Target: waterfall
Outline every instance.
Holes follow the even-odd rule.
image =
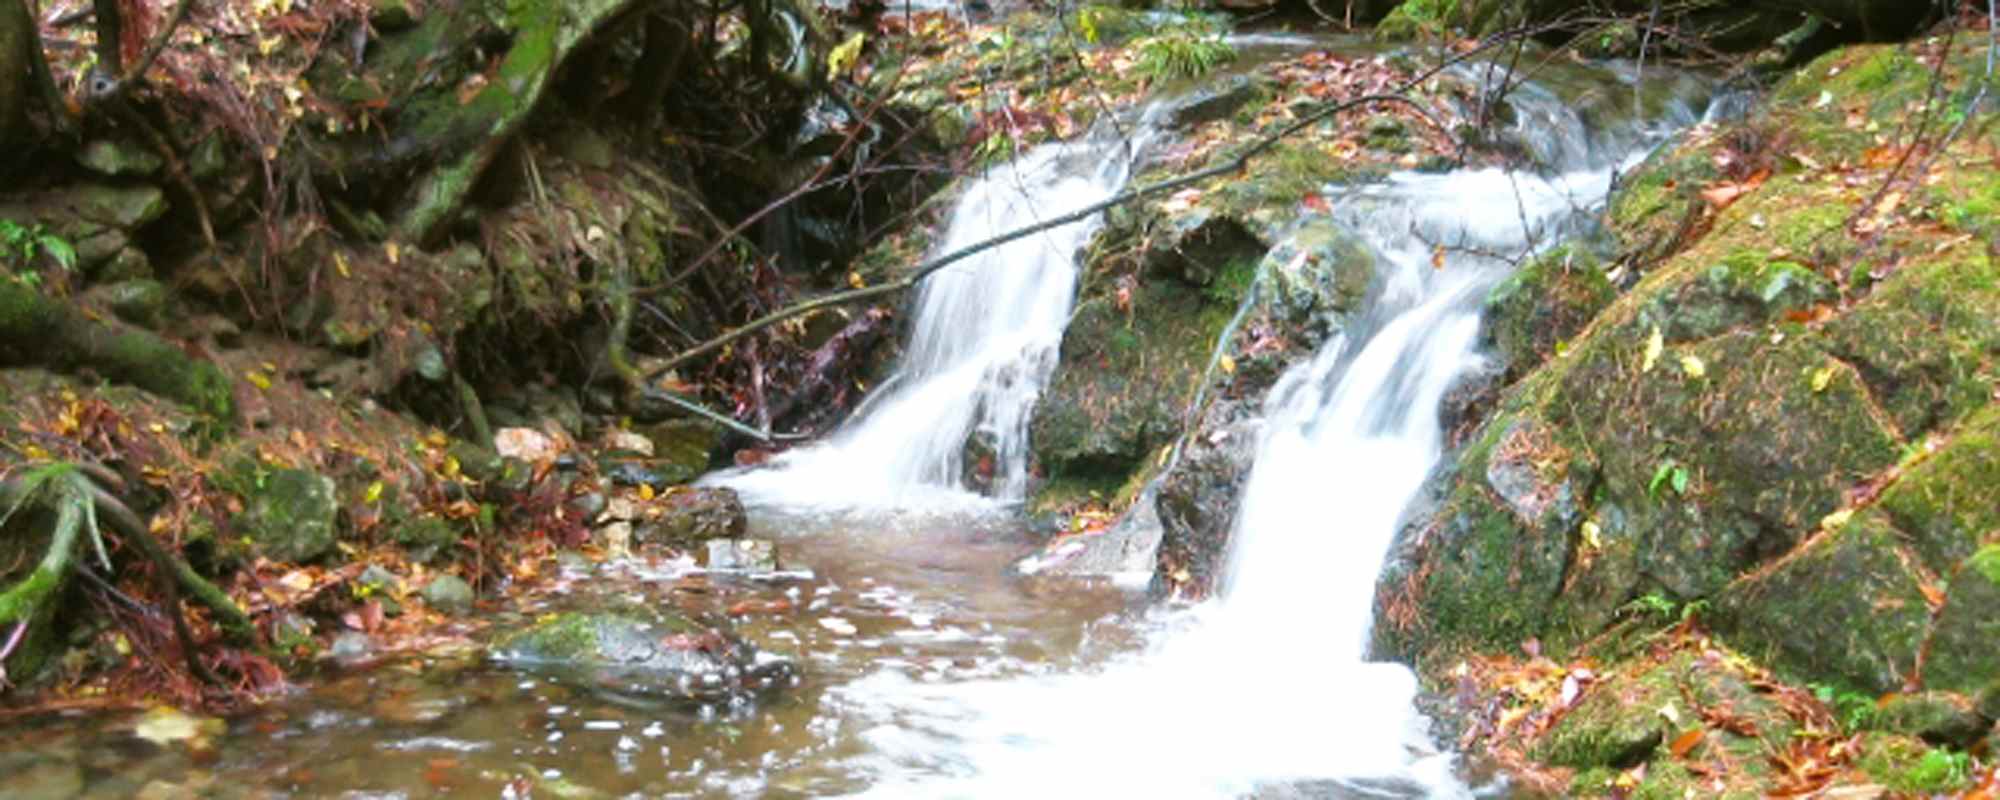
[[[1609,129],[1589,125],[1550,91],[1532,91],[1514,98],[1520,122],[1512,133],[1523,150],[1553,158],[1543,173],[1476,168],[1441,174],[1400,173],[1382,182],[1332,191],[1335,221],[1370,248],[1381,267],[1370,309],[1281,377],[1263,405],[1266,424],[1238,513],[1219,603],[1164,614],[1150,648],[1093,671],[932,686],[889,669],[836,691],[853,715],[876,721],[870,734],[877,795],[975,797],[1070,796],[1231,797],[1298,790],[1309,796],[1470,796],[1449,755],[1432,747],[1427,720],[1415,709],[1416,677],[1404,666],[1365,660],[1375,580],[1403,512],[1443,453],[1438,407],[1448,388],[1477,364],[1482,299],[1518,260],[1579,230],[1601,206],[1618,172],[1635,164],[1666,130],[1695,121],[1678,103],[1664,119]]]
[[[818,509],[957,507],[990,503],[964,489],[969,441],[984,449],[993,501],[1018,502],[1029,490],[1027,429],[1034,404],[1052,374],[1076,290],[1078,254],[1102,223],[1099,215],[985,250],[926,277],[917,291],[907,353],[858,415],[823,443],[783,454],[763,468],[725,473],[710,480],[734,487],[754,503]],[[1130,132],[1105,131],[1081,141],[1041,145],[969,184],[958,199],[936,252],[948,253],[1108,199],[1122,189],[1138,156],[1155,135],[1153,114],[1143,114]]]

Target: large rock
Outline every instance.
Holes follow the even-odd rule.
[[[648,613],[561,613],[499,637],[488,651],[496,661],[615,692],[671,701],[714,703],[790,685],[794,671],[790,661],[756,651],[722,629],[706,626],[672,612],[656,610]]]
[[[644,514],[634,533],[638,542],[644,544],[660,544],[683,548],[714,539],[733,539],[743,537],[747,522],[746,511],[735,490],[725,487],[679,487],[663,495],[659,501],[661,507],[658,512]]]
[[[1817,539],[1800,552],[1730,588],[1717,599],[1714,625],[1727,640],[1738,643],[1747,653],[1800,679],[1832,683],[1873,695],[1896,691],[1915,678],[1918,654],[1931,616],[1919,579],[1899,557],[1895,535],[1872,513]]]
[[[2000,279],[1975,222],[2000,191],[1978,168],[1950,168],[1925,189],[1926,201],[1974,238],[1914,226],[1883,231],[1895,265],[1885,268],[1855,245],[1848,226],[1856,198],[1805,165],[1865,161],[1874,141],[1849,126],[1855,112],[1893,120],[1906,111],[1877,95],[1910,98],[1928,79],[1875,47],[1832,54],[1775,91],[1780,99],[1758,117],[1698,132],[1661,149],[1627,180],[1608,212],[1626,292],[1609,300],[1603,284],[1549,288],[1546,260],[1494,294],[1488,330],[1520,377],[1502,391],[1483,427],[1440,469],[1400,537],[1379,588],[1375,644],[1383,654],[1420,661],[1467,647],[1508,649],[1532,638],[1559,654],[1605,630],[1636,597],[1713,603],[1723,639],[1794,677],[1879,692],[1942,676],[1953,691],[1974,691],[1981,678],[1954,663],[1936,676],[1920,653],[1963,652],[1966,665],[1984,663],[1964,643],[1986,634],[1968,625],[1986,603],[1966,561],[2000,529],[2000,516],[1982,488],[2000,480],[1992,388],[2000,378]],[[1766,179],[1732,153],[1780,132],[1797,144]],[[1943,582],[1967,599],[1950,637],[1931,621]],[[1953,53],[1955,75],[1981,74],[1980,50]],[[1704,190],[1733,181],[1741,193],[1724,205],[1701,197]],[[1972,150],[1956,147],[1944,161],[1977,162]]]
[[[244,495],[244,511],[235,518],[236,529],[248,540],[254,553],[278,562],[302,563],[315,560],[331,552],[335,544],[337,504],[335,484],[331,479],[310,470],[253,466],[237,470]]]
[[[1924,685],[1929,688],[1972,693],[2000,681],[2000,543],[1983,548],[1966,562],[1951,579],[1944,605],[1935,622],[1924,667]]]

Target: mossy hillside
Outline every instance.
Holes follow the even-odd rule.
[[[1993,487],[2000,486],[2000,406],[1987,406],[1950,433],[1941,450],[1911,466],[1881,494],[1875,506],[1904,534],[1923,567],[1937,574],[1948,576],[2000,531],[2000,507],[1993,502]]]
[[[1784,580],[1795,597],[1839,575],[1869,576],[1890,623],[1860,632],[1867,652],[1845,661],[1820,661],[1803,654],[1815,647],[1842,650],[1836,616],[1792,606],[1791,627],[1738,625],[1731,639],[1799,677],[1880,686],[1914,676],[1915,654],[1929,635],[1925,592],[1981,542],[1984,507],[1942,472],[1961,466],[1977,474],[1979,436],[1965,419],[1991,404],[1993,269],[1982,247],[1948,225],[1891,225],[1874,249],[1858,248],[1850,223],[1878,184],[1840,175],[1885,173],[1889,165],[1869,138],[1813,135],[1848,129],[1851,111],[1831,102],[1784,105],[1734,125],[1698,130],[1663,150],[1628,183],[1608,214],[1621,247],[1620,272],[1638,279],[1550,357],[1503,392],[1483,429],[1435,484],[1435,504],[1408,527],[1384,584],[1377,644],[1411,658],[1466,647],[1505,649],[1532,635],[1559,652],[1605,628],[1625,603],[1649,592],[1686,603]],[[1567,530],[1547,530],[1517,516],[1495,479],[1491,455],[1500,436],[1535,429],[1528,463],[1565,465],[1580,512]],[[1855,517],[1842,549],[1795,564],[1786,558],[1869,481],[1889,486],[1880,499],[1888,516]],[[1950,163],[1916,217],[1980,196],[1982,179],[1951,176],[1977,164],[1976,147],[1963,140],[1940,159]],[[1909,457],[1926,433],[1963,431],[1966,450],[1933,462]],[[1493,303],[1492,330],[1528,330],[1537,308]],[[1665,219],[1678,239],[1637,260],[1648,227]],[[1856,54],[1834,55],[1792,80],[1803,85]],[[1740,181],[1723,203],[1701,197],[1704,188]],[[1883,104],[1881,123],[1895,123],[1911,105]]]

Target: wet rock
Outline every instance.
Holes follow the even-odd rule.
[[[600,471],[616,485],[632,487],[648,486],[657,492],[687,483],[700,476],[700,471],[675,462],[657,459],[608,458],[600,461]]]
[[[1134,501],[1130,509],[1107,529],[1097,533],[1058,537],[1040,550],[1015,562],[1012,570],[1023,575],[1049,575],[1150,580],[1153,575],[1164,530],[1157,508],[1157,487],[1149,486]]]
[[[150,175],[157,172],[165,165],[160,155],[133,143],[98,138],[86,144],[76,157],[81,166],[105,176],[116,177]]]
[[[335,524],[338,511],[334,481],[307,469],[249,467],[238,470],[237,484],[246,487],[245,510],[234,519],[237,528],[258,553],[274,561],[300,563],[313,561],[330,553],[335,546]]]
[[[1214,590],[1224,568],[1229,537],[1240,497],[1254,460],[1263,422],[1246,401],[1232,399],[1215,402],[1204,414],[1203,421],[1161,483],[1155,504],[1161,530],[1156,571],[1151,586],[1153,593],[1191,599],[1205,598]]]
[[[788,685],[794,670],[789,661],[760,653],[722,629],[701,624],[672,612],[656,610],[641,612],[562,613],[498,638],[488,652],[498,661],[593,687],[668,701],[715,702]]]
[[[635,532],[637,543],[685,547],[704,541],[721,538],[740,538],[746,529],[747,517],[742,503],[734,490],[726,487],[683,487],[664,494],[657,502],[658,516],[648,515]]]
[[[1565,343],[1583,329],[1617,294],[1604,274],[1596,257],[1583,247],[1562,246],[1530,261],[1488,294],[1482,319],[1484,338],[1502,362],[1510,380],[1552,358]]]
[[[721,571],[751,573],[768,573],[777,571],[779,567],[775,543],[767,540],[737,539],[712,539],[707,542],[707,568],[712,571]]]
[[[382,32],[394,32],[410,28],[422,20],[422,10],[411,0],[373,0],[369,18],[370,25]]]
[[[346,664],[352,664],[364,661],[373,656],[375,647],[372,639],[365,633],[357,631],[346,631],[335,636],[330,644],[326,654],[331,659]]]
[[[473,608],[475,600],[475,593],[472,587],[464,580],[455,575],[443,574],[435,577],[424,587],[422,594],[427,604],[432,608],[448,614],[460,615],[470,612]]]
[[[635,431],[651,442],[654,454],[661,461],[676,465],[676,469],[698,475],[707,469],[712,455],[721,444],[723,431],[720,426],[704,420],[678,419],[639,428]]]
[[[67,186],[38,194],[29,202],[8,202],[0,199],[0,217],[26,224],[38,224],[71,243],[76,251],[79,269],[89,274],[127,248],[137,230],[163,216],[169,207],[164,193],[155,186],[81,183]]]
[[[511,427],[495,430],[495,450],[501,457],[518,459],[530,463],[538,463],[555,457],[560,449],[551,437],[533,428],[521,427]]]
[[[355,579],[357,585],[375,593],[394,592],[401,584],[401,579],[378,564],[369,564],[365,570]]]

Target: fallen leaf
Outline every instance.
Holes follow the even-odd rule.
[[[1704,729],[1696,727],[1676,737],[1670,745],[1670,751],[1674,757],[1679,758],[1684,757],[1703,741]]]
[[[1659,326],[1655,325],[1652,330],[1647,341],[1641,368],[1641,372],[1650,372],[1657,362],[1664,349],[1664,343],[1663,334]]]
[[[223,732],[224,722],[215,718],[194,716],[170,706],[156,706],[148,711],[135,725],[134,732],[139,738],[161,746],[183,741],[196,741]]]
[[[1699,380],[1704,378],[1706,374],[1705,362],[1697,356],[1689,354],[1681,357],[1681,365],[1684,372],[1689,378]]]

